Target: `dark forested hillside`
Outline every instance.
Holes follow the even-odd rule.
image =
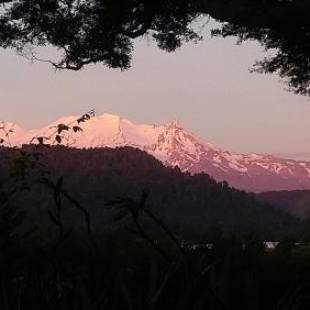
[[[264,203],[268,203],[273,205],[276,208],[290,213],[304,219],[310,219],[310,190],[297,190],[295,191],[273,191],[257,194],[257,198]]]
[[[227,183],[218,183],[206,174],[191,175],[182,172],[177,168],[164,167],[160,162],[144,152],[129,147],[113,149],[106,148],[81,150],[62,147],[31,149],[27,147],[26,153],[36,153],[34,162],[22,163],[16,152],[5,148],[1,149],[1,178],[4,183],[11,179],[10,175],[29,166],[22,178],[24,190],[13,199],[15,205],[25,210],[28,214],[28,222],[39,227],[53,225],[48,212],[53,209],[53,192],[34,182],[38,177],[39,171],[46,170],[51,172],[51,178],[56,180],[63,176],[63,187],[89,212],[93,226],[97,229],[113,223],[114,211],[105,204],[114,199],[121,197],[139,198],[143,190],[148,191],[147,207],[152,209],[157,216],[166,222],[173,231],[180,237],[194,238],[212,238],[216,231],[245,233],[253,232],[271,238],[276,235],[284,233],[289,234],[296,231],[299,226],[298,220],[280,211],[275,211],[269,206],[255,200],[255,196],[229,187]],[[69,225],[83,223],[83,214],[64,201],[64,224]],[[116,225],[126,225],[128,221],[125,217]]]

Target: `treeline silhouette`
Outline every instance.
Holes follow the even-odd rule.
[[[305,237],[295,240],[286,233],[300,226],[300,222],[288,215],[257,202],[252,195],[231,188],[225,183],[218,183],[205,174],[191,176],[180,172],[178,168],[168,168],[144,152],[131,148],[78,150],[61,147],[26,146],[22,149],[0,148],[0,289],[0,309],[57,309],[61,310],[76,309],[118,309],[174,309],[178,310],[223,309],[295,309],[309,309],[309,239]],[[267,250],[263,241],[271,233],[280,241],[275,250]],[[87,229],[87,219],[83,207],[90,216],[91,229]]]
[[[264,203],[268,203],[275,207],[275,208],[283,210],[300,218],[306,220],[310,220],[310,190],[295,190],[293,191],[276,191],[264,192],[256,195],[257,198]]]
[[[41,147],[37,155],[45,169],[53,172],[50,178],[56,182],[60,177],[63,185],[66,189],[88,212],[94,227],[99,228],[105,225],[111,225],[111,220],[115,215],[112,209],[104,205],[117,197],[128,197],[137,198],[145,189],[148,193],[148,207],[156,213],[180,238],[198,240],[205,238],[212,238],[220,232],[227,233],[254,233],[263,238],[270,240],[292,234],[298,235],[302,232],[300,220],[279,210],[275,210],[269,205],[257,201],[253,195],[232,188],[225,182],[219,183],[206,174],[191,175],[187,173],[183,173],[177,168],[171,168],[165,167],[153,157],[142,151],[129,147],[113,149],[108,148],[82,149],[67,148],[62,146],[49,148]],[[27,172],[23,171],[22,185],[26,189],[14,196],[14,203],[28,213],[29,223],[42,228],[52,224],[48,211],[53,209],[54,200],[50,199],[53,188],[50,181],[49,185],[35,182],[38,172],[35,168]],[[1,158],[1,179],[10,178],[10,174],[23,170],[27,166],[34,166],[33,162],[22,162],[18,154],[10,149],[2,148],[0,152]],[[72,207],[70,201],[64,201],[62,213],[64,224],[69,226],[83,224],[85,213]],[[31,154],[31,149],[37,150],[36,146],[27,146],[23,149]],[[129,219],[123,217],[124,224]]]

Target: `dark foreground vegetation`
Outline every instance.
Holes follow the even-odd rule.
[[[104,231],[100,234],[66,231],[61,237],[53,230],[46,234],[37,233],[19,234],[15,219],[6,214],[5,226],[1,226],[1,266],[1,288],[0,303],[1,309],[57,309],[61,310],[76,309],[182,309],[186,310],[193,309],[309,309],[309,286],[310,266],[309,261],[310,249],[308,244],[296,246],[291,241],[284,241],[272,252],[266,251],[260,241],[253,238],[241,239],[234,237],[220,239],[215,242],[212,249],[200,248],[194,250],[186,249],[182,254],[168,237],[161,240],[157,243],[169,257],[169,262],[141,237],[110,230]]]
[[[178,169],[167,168],[145,153],[131,148],[80,150],[62,147],[28,146],[20,150],[1,148],[0,153],[1,188],[0,197],[0,307],[5,310],[26,309],[154,309],[196,309],[310,309],[310,249],[306,226],[302,221],[255,200],[254,196],[231,188],[225,183],[217,183],[206,174],[193,176],[181,173]],[[281,241],[274,250],[266,249],[265,240]]]

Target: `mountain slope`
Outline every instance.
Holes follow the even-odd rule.
[[[123,146],[130,146],[138,148],[147,152],[168,166],[179,166],[181,170],[195,173],[206,172],[219,181],[225,180],[231,185],[237,188],[256,192],[276,190],[310,189],[310,162],[285,159],[269,155],[251,154],[236,154],[223,150],[196,137],[180,126],[179,122],[174,122],[164,125],[137,125],[117,115],[103,114],[82,124],[83,132],[67,135],[65,141],[69,145],[78,148],[114,147]],[[49,136],[54,132],[56,124],[69,124],[78,118],[72,116],[62,118],[41,129],[25,130],[17,126],[14,134],[10,135],[12,145],[28,144],[34,136]]]

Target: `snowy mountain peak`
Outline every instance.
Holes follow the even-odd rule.
[[[187,131],[177,120],[165,125],[149,125],[145,124],[139,125],[117,115],[105,113],[80,124],[84,131],[74,133],[70,132],[66,138],[70,145],[79,148],[109,147],[130,146],[138,148],[147,152],[169,166],[178,166],[181,170],[193,173],[207,172],[218,181],[226,180],[233,186],[247,190],[256,191],[294,189],[310,189],[310,163],[305,161],[295,161],[262,154],[236,154],[226,151],[206,142]],[[45,127],[38,129],[26,130],[12,123],[3,123],[6,130],[10,128],[14,131],[10,136],[10,145],[20,145],[29,143],[33,137],[48,136],[53,134],[58,124],[65,124],[70,126],[76,124],[77,116],[68,116],[59,119]],[[0,138],[3,133],[0,121]]]
[[[175,120],[171,122],[166,125],[166,128],[173,131],[180,130],[184,129],[183,128],[181,125],[180,121],[179,120]]]

